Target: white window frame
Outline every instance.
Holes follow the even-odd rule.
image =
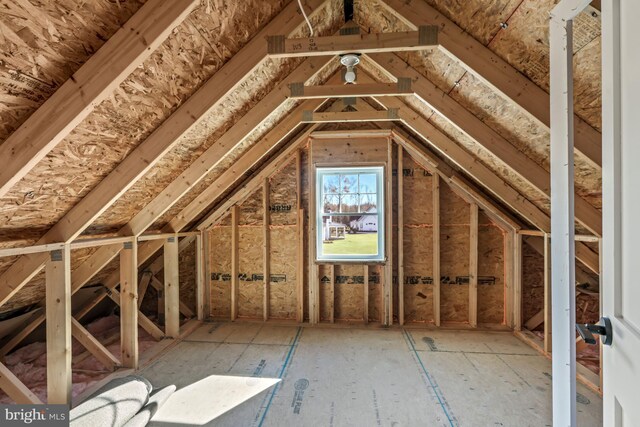
[[[384,166],[358,166],[354,167],[350,166],[332,166],[330,167],[316,167],[316,198],[315,202],[316,222],[316,261],[323,262],[329,261],[366,262],[378,262],[385,261],[385,214],[385,202],[384,179],[385,173]],[[352,255],[344,254],[323,254],[322,248],[323,240],[323,217],[330,216],[346,216],[351,214],[345,213],[335,213],[329,214],[322,212],[323,202],[323,176],[335,174],[360,174],[362,173],[375,173],[377,190],[376,193],[378,228],[377,234],[378,240],[378,253],[374,255],[370,255],[356,254]],[[376,216],[371,213],[370,216]]]

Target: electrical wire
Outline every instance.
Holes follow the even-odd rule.
[[[310,36],[313,37],[314,33],[311,23],[305,11],[301,0],[298,0],[298,3],[301,11],[309,27],[310,31]]]

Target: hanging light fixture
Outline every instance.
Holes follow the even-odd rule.
[[[346,68],[346,72],[345,70],[344,77],[345,83],[350,84],[354,84],[356,80],[355,66],[360,63],[359,54],[350,53],[342,55],[340,61]]]

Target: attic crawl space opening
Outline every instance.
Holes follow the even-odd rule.
[[[59,403],[74,408],[113,377],[135,371],[169,396],[147,423],[283,425],[404,423],[410,425],[549,424],[551,419],[551,302],[548,17],[554,1],[473,0],[455,3],[443,0],[279,0],[261,1],[185,0],[67,1],[5,0],[0,7],[0,156],[0,184],[0,403]],[[600,258],[602,200],[600,10],[591,6],[574,19],[575,139],[576,321],[595,324],[600,316]],[[576,337],[580,423],[595,426],[602,416],[600,350]]]

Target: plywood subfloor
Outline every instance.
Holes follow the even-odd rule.
[[[551,363],[511,334],[504,332],[452,331],[392,328],[388,329],[293,326],[241,323],[206,323],[141,372],[157,387],[175,383],[180,391],[155,416],[153,425],[270,426],[387,426],[391,425],[452,426],[551,426]],[[578,423],[582,426],[601,425],[602,401],[596,394],[578,384]]]

